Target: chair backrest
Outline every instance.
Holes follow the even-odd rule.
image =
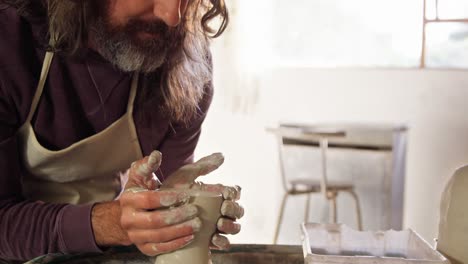
[[[325,195],[327,195],[327,186],[328,180],[327,165],[327,161],[328,139],[334,137],[343,137],[346,135],[345,131],[329,127],[316,127],[292,124],[280,124],[279,128],[272,129],[268,129],[268,131],[273,133],[277,136],[280,169],[283,185],[286,191],[288,191],[289,185],[286,178],[284,150],[285,146],[314,146],[320,148],[321,162],[321,173],[320,182],[321,192]]]
[[[468,264],[468,209],[467,203],[468,199],[468,165],[457,170],[448,183],[442,195],[439,228],[439,232],[437,246],[437,250],[444,254],[451,262],[453,264]]]

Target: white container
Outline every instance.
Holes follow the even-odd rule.
[[[441,254],[434,249],[416,233],[412,230],[396,231],[363,232],[354,230],[342,224],[321,224],[310,223],[306,224],[302,224],[303,251],[306,264],[378,264],[382,263],[387,264],[449,264],[450,262]]]

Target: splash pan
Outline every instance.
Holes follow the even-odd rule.
[[[351,264],[355,263],[364,264],[374,264],[378,263],[393,264],[446,264],[450,263],[444,256],[435,250],[415,232],[411,229],[400,231],[391,230],[387,231],[369,232],[357,231],[341,224],[320,224],[311,223],[307,224],[302,224],[303,250],[305,263],[324,264]]]

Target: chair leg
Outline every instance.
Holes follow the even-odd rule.
[[[273,244],[277,244],[277,242],[281,225],[283,217],[285,207],[287,199],[289,195],[287,192],[286,192],[283,197],[281,205],[280,212],[278,217],[277,224],[274,237]]]
[[[312,194],[308,193],[306,198],[305,213],[304,218],[304,222],[307,223],[309,222],[309,217],[310,203],[311,195]]]
[[[348,193],[353,197],[355,202],[356,212],[357,222],[358,230],[362,231],[363,230],[362,221],[362,217],[360,204],[359,199],[357,195],[354,190],[349,190]]]
[[[329,199],[330,203],[330,221],[333,223],[337,223],[337,196],[336,194],[332,194]]]

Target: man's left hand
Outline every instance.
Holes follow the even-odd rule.
[[[220,234],[228,234],[233,235],[239,233],[241,229],[241,225],[236,221],[244,216],[244,208],[236,202],[240,199],[241,189],[238,185],[234,187],[224,186],[220,184],[214,185],[200,183],[196,183],[191,186],[190,190],[191,189],[213,192],[222,193],[224,199],[223,203],[221,207],[221,213],[222,217],[218,220],[217,225],[218,232],[213,236],[211,241],[214,248],[219,249],[228,249],[230,245],[229,240],[225,236]]]
[[[194,163],[183,166],[168,177],[161,187],[163,188],[189,189],[220,193],[223,195],[224,200],[221,209],[221,213],[222,217],[218,220],[217,225],[218,231],[212,238],[212,247],[219,249],[229,249],[230,243],[226,236],[221,234],[236,234],[240,232],[242,226],[236,221],[244,216],[244,210],[242,206],[238,204],[241,194],[241,188],[238,186],[232,187],[219,184],[212,185],[200,183],[194,181],[200,176],[207,175],[221,166],[224,161],[223,155],[219,153],[216,153],[209,156],[205,157]]]

